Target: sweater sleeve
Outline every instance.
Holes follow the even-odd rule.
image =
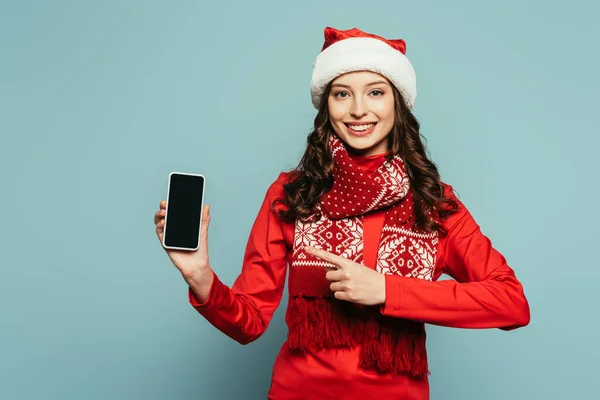
[[[287,250],[282,223],[271,209],[272,202],[283,195],[282,181],[284,172],[269,188],[251,230],[245,251],[241,272],[230,289],[215,275],[208,297],[203,303],[199,302],[191,288],[188,288],[189,303],[216,328],[241,344],[250,343],[263,334],[280,302],[285,283],[287,263],[286,258]]]
[[[459,210],[445,221],[448,232],[441,247],[442,267],[444,272],[454,279],[435,282],[386,274],[386,302],[381,308],[381,312],[386,315],[416,320],[426,323],[459,328],[499,328],[505,330],[510,330],[527,325],[530,320],[530,309],[521,284],[501,253],[494,248],[489,238],[482,233],[479,226],[469,212],[453,193],[451,186],[446,185],[446,189],[459,205]]]

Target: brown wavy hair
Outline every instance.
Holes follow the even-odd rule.
[[[457,211],[458,205],[454,199],[446,196],[437,167],[428,157],[420,132],[420,124],[407,106],[402,95],[394,85],[390,84],[394,93],[395,120],[390,135],[389,146],[390,154],[385,157],[390,160],[399,153],[405,164],[413,192],[416,217],[413,229],[431,232],[437,230],[442,233],[447,233],[440,222]],[[285,198],[276,199],[271,207],[282,220],[292,222],[299,218],[305,219],[312,215],[321,218],[315,207],[321,196],[330,190],[333,184],[333,175],[334,163],[329,146],[329,138],[334,132],[329,119],[328,100],[333,82],[330,82],[324,93],[314,121],[314,130],[308,135],[306,151],[297,167],[290,172],[289,181],[283,185]],[[276,204],[285,204],[286,209],[277,211]]]

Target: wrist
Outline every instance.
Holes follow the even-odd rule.
[[[195,297],[200,304],[205,304],[209,297],[211,292],[215,277],[212,269],[209,268],[205,270],[200,270],[184,278]]]
[[[381,284],[380,289],[381,287],[380,293],[379,304],[383,306],[384,304],[385,306],[386,298],[386,276],[385,274],[381,274],[381,280],[380,278]]]
[[[214,274],[209,265],[205,267],[200,267],[189,273],[185,274],[182,273],[183,278],[188,284],[190,286],[194,288],[199,288],[210,287],[214,278]]]

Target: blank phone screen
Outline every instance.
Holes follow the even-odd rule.
[[[204,179],[202,176],[197,176],[172,173],[170,177],[169,187],[168,191],[166,225],[164,232],[164,241],[166,246],[193,249],[198,245],[202,206],[203,201]]]

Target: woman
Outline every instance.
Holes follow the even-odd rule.
[[[509,330],[529,324],[529,306],[515,274],[447,184],[441,182],[436,166],[428,158],[419,135],[419,125],[411,111],[416,96],[415,73],[405,54],[405,43],[401,40],[389,40],[354,29],[342,31],[326,27],[324,46],[314,65],[311,86],[312,101],[318,111],[305,154],[296,170],[281,174],[269,188],[250,235],[241,272],[231,289],[221,282],[210,267],[208,253],[209,206],[204,207],[200,249],[193,253],[166,251],[189,285],[189,302],[215,327],[244,345],[258,338],[266,329],[280,301],[289,264],[287,324],[290,332],[275,362],[269,394],[269,399],[429,399],[427,354],[424,323],[463,328],[497,328]],[[157,235],[162,239],[165,201],[155,216]],[[443,272],[455,279],[436,281]]]

